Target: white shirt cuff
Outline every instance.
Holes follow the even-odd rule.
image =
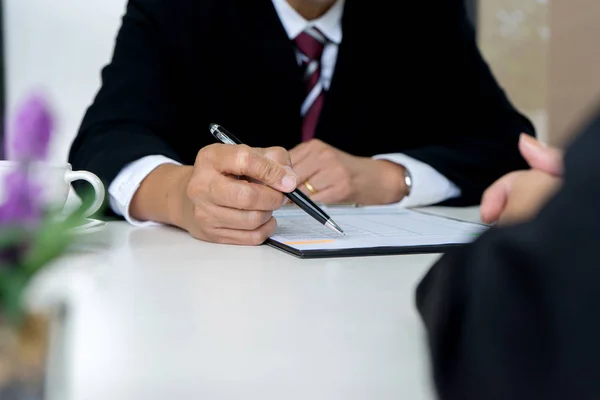
[[[161,155],[152,155],[144,157],[125,166],[109,186],[108,190],[110,207],[118,215],[122,216],[131,224],[135,226],[139,226],[160,225],[152,221],[140,221],[132,218],[129,212],[130,204],[135,194],[143,180],[156,168],[161,165],[170,163],[180,165],[180,163]]]
[[[374,159],[386,160],[401,165],[408,170],[412,178],[412,186],[410,195],[404,198],[397,204],[403,207],[414,207],[425,206],[439,203],[446,200],[460,196],[461,192],[459,188],[452,182],[428,164],[422,162],[401,153],[393,153],[374,156]]]

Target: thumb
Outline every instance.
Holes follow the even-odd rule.
[[[255,149],[259,152],[266,158],[274,161],[282,166],[286,169],[289,176],[294,178],[294,184],[291,190],[288,190],[282,187],[278,187],[277,185],[271,185],[263,181],[251,178],[247,178],[252,182],[256,183],[265,184],[271,186],[284,192],[289,192],[294,189],[297,185],[298,180],[297,176],[293,171],[291,165],[291,161],[289,153],[284,149],[280,147],[271,147],[262,149],[264,148]],[[291,185],[291,179],[290,182],[286,183]],[[282,184],[283,186],[283,179]]]
[[[252,169],[254,173],[250,174],[249,177],[261,182],[277,190],[287,193],[291,192],[297,187],[297,178],[291,167],[274,160],[270,157],[264,155],[258,160]]]
[[[519,149],[522,155],[528,163],[531,168],[540,170],[555,176],[562,176],[563,172],[563,155],[562,151],[556,148],[548,147],[544,145],[532,137],[526,134],[521,134],[519,142]]]

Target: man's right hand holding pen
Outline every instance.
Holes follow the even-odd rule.
[[[263,149],[239,145],[214,144],[202,148],[197,155],[194,166],[181,166],[173,164],[163,164],[150,173],[139,187],[130,205],[131,216],[142,221],[149,220],[176,226],[188,231],[195,238],[211,242],[245,245],[258,245],[274,234],[277,225],[272,213],[283,205],[286,199],[282,192],[291,193],[298,184],[296,175],[292,172],[290,157],[287,151],[279,146]]]

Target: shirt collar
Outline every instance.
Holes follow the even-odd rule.
[[[289,38],[293,40],[303,31],[309,27],[314,27],[320,30],[326,36],[329,41],[339,45],[342,40],[342,29],[341,22],[345,0],[339,0],[324,14],[320,17],[316,19],[308,21],[302,16],[285,0],[272,0],[274,6],[285,30]]]

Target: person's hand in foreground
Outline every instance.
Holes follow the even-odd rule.
[[[497,223],[504,224],[517,223],[533,218],[542,207],[552,196],[561,185],[563,169],[563,154],[561,150],[546,146],[528,135],[522,134],[519,143],[520,152],[528,163],[531,169],[512,172],[502,177],[487,189],[483,196],[481,204],[481,218],[484,223]]]
[[[285,198],[282,192],[291,192],[296,188],[297,179],[291,168],[290,156],[285,149],[276,147],[264,149],[251,148],[244,145],[213,144],[199,151],[194,166],[179,166],[171,164],[162,165],[154,170],[144,181],[136,193],[130,207],[131,216],[140,220],[149,220],[174,225],[186,230],[195,238],[212,242],[246,245],[259,245],[275,232],[277,224],[271,213],[283,205]]]
[[[344,152],[317,139],[302,143],[289,151],[294,169],[299,178],[298,182],[299,188],[315,201],[329,204],[350,202],[368,205],[390,204],[400,201],[408,192],[404,179],[404,167],[386,160],[376,160],[366,157],[358,157]]]

